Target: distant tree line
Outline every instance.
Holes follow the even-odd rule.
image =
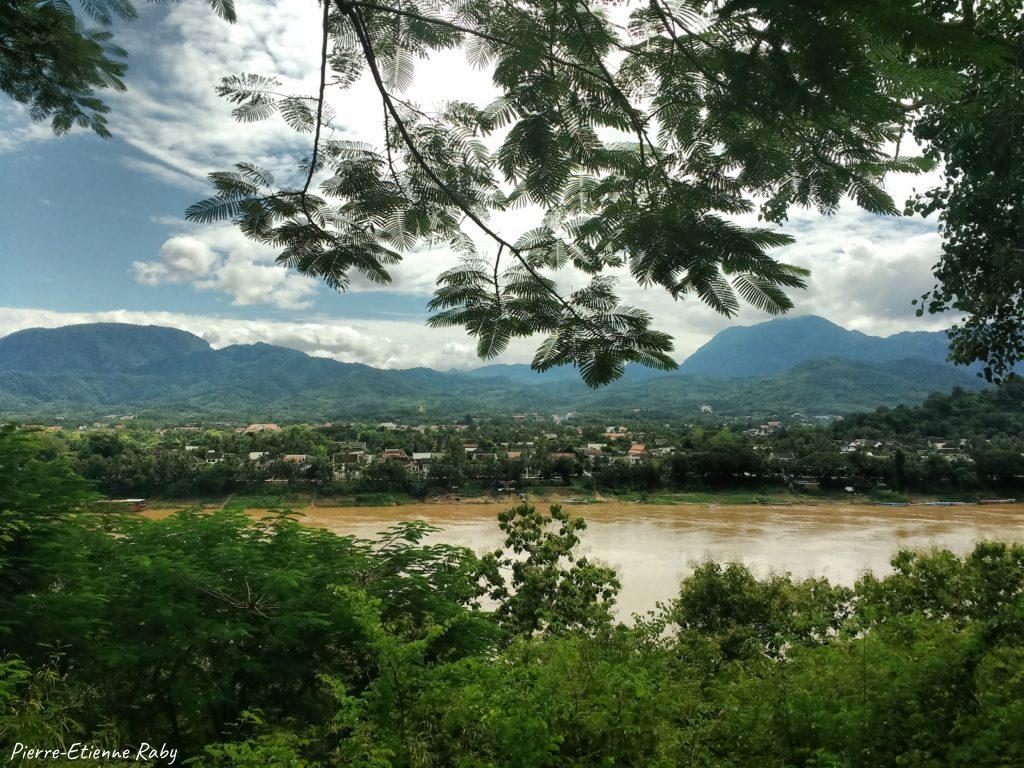
[[[456,490],[561,485],[590,489],[645,491],[693,488],[748,488],[772,486],[872,489],[883,488],[901,492],[967,492],[1024,487],[1024,384],[1014,377],[998,388],[979,392],[957,390],[948,395],[934,394],[918,407],[881,408],[870,414],[854,414],[829,426],[813,426],[791,421],[763,430],[736,423],[718,426],[670,425],[638,422],[631,433],[609,436],[602,421],[556,425],[544,420],[468,419],[459,427],[394,430],[371,425],[287,426],[281,430],[247,434],[229,428],[156,431],[143,425],[120,430],[91,430],[63,437],[78,472],[109,496],[192,498],[271,488],[314,488],[327,495],[398,493],[417,497]],[[338,458],[357,446],[361,460],[347,469]],[[417,453],[431,455],[414,466],[410,458]],[[385,450],[398,451],[399,460],[383,459]]]

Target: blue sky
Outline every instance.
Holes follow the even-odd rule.
[[[326,356],[385,367],[469,367],[477,364],[472,343],[458,329],[430,330],[422,325],[435,275],[455,261],[449,252],[410,253],[387,291],[356,283],[344,296],[274,264],[274,252],[252,245],[228,225],[197,227],[184,222],[184,209],[207,194],[204,175],[240,160],[254,160],[282,176],[292,172],[308,141],[280,124],[238,125],[212,90],[221,76],[243,72],[279,75],[290,92],[312,92],[316,70],[318,12],[312,0],[239,0],[239,23],[230,26],[213,17],[202,0],[162,6],[140,3],[141,22],[116,31],[131,57],[127,93],[109,96],[115,139],[104,141],[82,131],[54,139],[45,125],[32,124],[24,112],[0,97],[0,173],[4,198],[0,214],[0,335],[20,328],[105,320],[173,325],[201,335],[215,345],[267,341]],[[886,335],[900,330],[944,328],[948,318],[915,319],[910,300],[931,286],[930,267],[938,255],[939,242],[933,222],[870,217],[848,204],[829,219],[812,212],[794,211],[788,228],[799,240],[780,256],[814,270],[810,290],[795,296],[798,314],[815,313],[864,332]],[[680,359],[732,322],[754,323],[767,317],[749,310],[730,322],[694,301],[674,302],[664,293],[623,285],[625,300],[648,309],[675,338]],[[491,95],[486,73],[472,72],[454,52],[423,64],[413,91],[423,105],[456,97],[484,102]],[[368,83],[359,83],[332,102],[347,136],[373,142],[379,127],[379,101]],[[533,225],[529,212],[505,215],[496,222],[513,237]],[[889,189],[898,200],[936,180],[893,178]],[[503,361],[529,360],[533,344],[528,341],[514,345]]]
[[[168,239],[191,230],[182,217],[186,208],[207,193],[201,184],[172,183],[132,164],[151,161],[144,153],[116,137],[108,141],[80,131],[64,138],[34,142],[20,151],[0,153],[0,174],[10,195],[0,213],[0,260],[5,278],[0,285],[0,305],[11,307],[38,307],[84,312],[117,308],[140,311],[158,308],[182,312],[213,313],[239,318],[265,317],[294,318],[294,311],[268,302],[238,306],[225,291],[198,291],[189,283],[166,283],[141,287],[131,267],[134,262],[157,256]],[[390,291],[355,292],[342,296],[322,286],[314,286],[303,309],[306,314],[344,318],[373,317],[401,317],[420,321],[426,316],[422,295]]]

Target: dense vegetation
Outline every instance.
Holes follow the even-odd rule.
[[[1024,13],[1019,3],[936,0],[931,5],[948,11],[951,5],[963,6],[963,26],[982,36],[1005,43],[1007,56],[995,62],[973,62],[966,65],[967,86],[952,99],[926,108],[914,129],[916,137],[926,145],[928,155],[945,163],[943,183],[919,196],[909,210],[928,216],[938,216],[943,243],[942,254],[934,269],[936,285],[921,297],[921,312],[959,312],[962,318],[951,330],[952,354],[960,362],[984,361],[984,376],[995,381],[1004,378],[1024,356],[1024,269],[1021,256],[1024,239],[1024,212],[1017,203],[1024,194],[1024,152],[1018,129],[1024,110]]]
[[[234,512],[207,514],[185,511],[159,523],[91,508],[87,486],[40,432],[0,430],[0,745],[8,755],[17,742],[56,749],[87,741],[98,749],[164,743],[198,766],[246,768],[317,766],[795,766],[1010,766],[1024,759],[1024,547],[982,543],[964,559],[945,552],[896,554],[892,576],[865,576],[851,588],[781,575],[759,580],[741,565],[702,564],[681,584],[677,599],[624,627],[611,617],[618,584],[613,571],[574,556],[582,523],[553,508],[545,514],[523,505],[500,515],[507,538],[504,550],[481,557],[459,548],[422,544],[423,524],[402,524],[371,543],[302,527],[282,513],[256,522]],[[33,765],[65,765],[60,757]]]
[[[994,438],[1024,435],[1024,380],[1016,376],[1008,380],[998,389],[971,392],[958,389],[949,394],[933,393],[918,407],[878,408],[875,412],[849,415],[836,429],[843,434],[896,437],[924,437],[928,436],[976,438]]]

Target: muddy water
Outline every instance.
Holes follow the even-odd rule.
[[[567,508],[589,521],[581,542],[588,557],[616,567],[623,584],[618,611],[623,618],[674,597],[679,583],[697,561],[707,558],[742,561],[760,575],[787,570],[797,576],[819,575],[849,585],[865,570],[886,573],[891,554],[898,548],[946,548],[963,554],[981,539],[1024,542],[1024,504],[951,507],[881,507],[866,505],[823,504],[819,506],[659,505],[603,503]],[[385,507],[307,508],[302,510],[302,522],[341,533],[367,537],[402,520],[422,519],[443,529],[431,539],[488,551],[502,543],[495,516],[504,505],[496,504],[425,504]]]
[[[863,571],[888,572],[890,555],[898,548],[947,548],[962,555],[983,539],[1024,543],[1024,504],[933,507],[922,505],[895,507],[830,503],[788,506],[691,504],[665,505],[607,502],[566,507],[589,521],[580,546],[588,557],[615,567],[623,583],[618,612],[623,619],[674,597],[680,580],[691,572],[694,563],[706,559],[741,561],[759,575],[787,571],[798,577],[816,575],[850,586]],[[294,508],[302,523],[367,538],[398,522],[420,519],[442,529],[428,539],[486,551],[501,546],[502,538],[495,515],[511,503],[434,503],[380,507],[316,507]],[[172,509],[147,511],[146,517],[165,517]],[[251,509],[252,515],[262,515],[266,510]]]

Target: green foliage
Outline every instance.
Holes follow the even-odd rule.
[[[499,525],[506,536],[504,548],[482,558],[481,571],[488,597],[497,604],[495,616],[508,636],[531,636],[538,632],[552,633],[589,631],[610,625],[612,618],[611,610],[620,584],[613,569],[590,563],[587,558],[578,558],[575,551],[579,543],[578,532],[586,528],[584,519],[571,517],[558,505],[551,506],[548,515],[540,514],[532,505],[523,504],[499,513]],[[557,524],[557,530],[548,530]]]
[[[990,438],[1015,436],[1024,433],[1024,381],[1013,377],[996,389],[971,392],[957,388],[949,394],[933,393],[920,406],[889,408],[879,408],[870,413],[852,414],[834,427],[836,434],[849,437],[870,436],[893,436],[905,438],[936,436],[941,437],[967,437]]]
[[[724,567],[712,561],[698,566],[683,583],[680,594],[669,610],[668,617],[683,635],[713,644],[725,660],[755,657],[764,654],[779,657],[797,645],[823,645],[842,626],[847,613],[846,604],[851,598],[850,590],[830,585],[825,579],[809,579],[795,584],[789,577],[774,576],[759,581],[742,565],[733,562]]]
[[[1019,131],[1024,117],[1024,18],[1016,1],[964,2],[962,9],[937,2],[944,12],[958,15],[963,25],[986,39],[1000,55],[960,63],[970,81],[956,97],[928,106],[914,128],[915,137],[926,144],[930,157],[941,158],[945,165],[944,183],[920,195],[908,210],[928,216],[937,214],[943,239],[942,254],[934,269],[937,285],[922,297],[918,314],[951,311],[967,315],[951,329],[953,359],[965,363],[982,361],[984,376],[991,381],[1003,380],[1024,356],[1024,215],[1018,202],[1024,197],[1024,153]]]
[[[130,23],[138,19],[138,14],[132,2],[125,0],[6,0],[0,7],[0,89],[18,103],[26,105],[33,121],[49,120],[54,134],[65,134],[75,126],[89,128],[102,137],[110,137],[106,116],[110,110],[97,93],[106,89],[124,91],[123,77],[127,69],[125,51],[114,43],[113,27],[115,22]],[[233,0],[209,0],[211,7],[228,22],[235,19]],[[85,27],[90,20],[97,28]]]
[[[1014,764],[1024,746],[1020,732],[1020,634],[997,632],[1002,620],[1021,610],[1019,578],[1004,591],[1001,603],[962,622],[929,611],[930,599],[901,575],[875,581],[886,595],[900,595],[900,608],[879,613],[888,598],[871,585],[839,590],[823,582],[797,584],[783,575],[761,583],[740,565],[706,568],[683,582],[681,601],[703,606],[735,630],[748,629],[740,655],[722,653],[731,646],[719,620],[666,632],[675,608],[626,628],[595,634],[554,634],[523,639],[496,653],[432,666],[411,652],[395,656],[394,675],[380,677],[358,700],[341,691],[336,718],[325,728],[312,727],[292,735],[272,731],[213,749],[243,754],[287,742],[302,744],[306,761],[401,767],[423,765],[591,766],[595,765],[660,766],[897,766],[911,764],[1003,766]],[[985,559],[991,566],[978,576],[990,587],[1021,568],[1019,548],[989,548],[962,561],[948,553],[898,557],[896,564],[915,558],[921,572],[975,571],[968,560]],[[967,608],[971,596],[963,592],[948,599],[947,607]]]
[[[325,674],[359,690],[374,676],[374,635],[382,624],[399,637],[422,640],[426,653],[442,659],[478,650],[494,632],[485,617],[468,612],[476,596],[474,558],[463,549],[419,543],[428,529],[421,524],[406,524],[386,532],[378,542],[363,542],[303,527],[283,514],[253,523],[241,513],[228,511],[209,516],[186,510],[158,524],[130,517],[102,518],[64,525],[62,540],[54,543],[45,584],[5,605],[5,616],[19,615],[21,631],[4,646],[31,664],[44,664],[47,647],[60,647],[59,669],[73,671],[76,682],[90,690],[94,701],[85,727],[96,728],[103,717],[113,717],[132,740],[164,740],[194,751],[248,711],[261,710],[269,721],[323,718],[329,698],[319,682]]]
[[[55,442],[47,439],[38,431],[22,430],[12,425],[0,426],[0,636],[11,631],[14,615],[6,610],[10,601],[22,592],[37,587],[40,578],[45,578],[44,552],[52,538],[57,535],[62,521],[81,511],[86,504],[97,497],[90,490],[90,484],[74,473],[71,462]]]
[[[207,746],[202,755],[196,757],[192,764],[198,768],[312,768],[320,763],[312,763],[303,756],[304,749],[308,747],[309,741],[296,734],[285,731],[269,730],[250,739],[238,742],[216,743]],[[257,715],[249,714],[242,718],[246,725],[256,728],[266,728],[266,722]]]
[[[894,214],[897,207],[881,186],[885,174],[930,168],[932,159],[889,156],[907,126],[907,99],[954,99],[963,82],[950,57],[970,61],[980,43],[919,3],[888,0],[802,4],[673,2],[496,4],[483,0],[415,4],[339,0],[323,6],[321,83],[315,95],[281,94],[277,80],[252,73],[226,78],[219,89],[243,123],[279,115],[296,130],[313,133],[311,151],[295,178],[277,180],[249,162],[209,176],[217,194],[190,207],[188,217],[201,223],[230,218],[250,238],[279,249],[278,261],[344,290],[353,270],[378,283],[390,282],[389,268],[420,247],[448,246],[463,260],[439,277],[430,324],[465,327],[485,360],[501,353],[513,339],[541,334],[534,369],[573,364],[591,388],[620,378],[627,363],[673,369],[671,338],[654,328],[647,312],[621,303],[614,277],[626,274],[641,287],[658,286],[680,301],[691,295],[727,317],[736,314],[742,301],[774,314],[793,306],[786,290],[803,288],[808,271],[775,259],[771,252],[793,240],[776,229],[735,223],[745,213],[779,224],[794,205],[832,213],[846,196],[871,213]],[[414,81],[415,60],[452,48],[463,50],[471,65],[488,69],[497,95],[485,108],[453,99],[434,109],[405,94]],[[378,146],[337,139],[323,93],[330,87],[349,88],[363,74],[374,82],[381,98],[383,133]],[[526,204],[540,208],[541,222],[518,234],[504,234],[492,218]]]

